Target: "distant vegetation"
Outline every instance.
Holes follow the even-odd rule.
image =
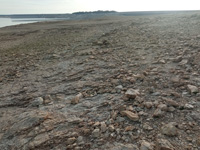
[[[99,14],[112,13],[116,13],[116,11],[107,11],[97,10],[99,11],[95,11],[83,12],[77,12],[71,13],[76,15],[80,15],[87,14],[85,15],[90,14]]]

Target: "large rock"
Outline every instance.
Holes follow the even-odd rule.
[[[92,133],[92,135],[94,138],[98,138],[100,135],[100,129],[94,129]]]
[[[66,137],[68,130],[64,129],[61,131],[55,131],[53,130],[59,128],[59,126],[58,122],[66,122],[66,118],[62,115],[55,113],[51,113],[46,111],[42,111],[34,110],[35,111],[31,111],[23,113],[16,117],[15,123],[11,126],[7,128],[7,130],[4,134],[0,140],[0,150],[21,149],[25,149],[23,150],[30,149],[34,149],[43,145],[51,141],[52,142],[59,142],[59,139],[62,139]],[[68,123],[66,123],[65,126],[66,127]]]
[[[43,105],[44,101],[45,100],[41,97],[39,97],[35,99],[29,106],[34,107],[38,107],[42,105]]]
[[[83,96],[82,93],[77,94],[73,99],[72,97],[71,104],[78,104],[80,100]]]
[[[174,136],[178,135],[178,130],[175,126],[175,123],[173,122],[171,122],[167,124],[162,127],[161,130],[162,134],[164,134],[170,136]]]
[[[154,117],[159,117],[163,116],[164,112],[159,108],[158,108],[154,111],[153,116]]]
[[[138,121],[139,119],[139,118],[138,114],[134,113],[130,111],[124,110],[126,111],[122,111],[119,113],[123,116],[127,116],[130,120],[134,121]]]
[[[199,91],[199,89],[195,86],[191,85],[187,85],[187,87],[191,94],[192,93],[198,93]]]
[[[141,143],[140,150],[154,150],[154,148],[153,144],[152,144],[148,142],[143,140]]]
[[[136,97],[136,96],[140,95],[139,90],[129,89],[128,89],[125,94],[125,96],[129,99],[135,99]]]
[[[165,139],[158,139],[156,143],[156,149],[154,150],[175,150],[171,143],[167,140]]]

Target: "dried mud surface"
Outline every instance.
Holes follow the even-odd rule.
[[[200,12],[193,13],[127,17],[110,17],[94,20],[50,22],[13,26],[0,29],[0,150],[30,150],[34,149],[41,150],[63,150],[70,149],[79,150],[84,149],[99,150],[103,149],[118,150],[193,150],[200,150],[200,41]]]

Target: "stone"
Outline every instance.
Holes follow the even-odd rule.
[[[173,106],[169,106],[171,107],[168,107],[168,111],[170,112],[174,112],[176,110]]]
[[[123,86],[121,85],[119,85],[115,88],[118,90],[122,90],[123,88]]]
[[[68,138],[66,143],[67,145],[71,145],[71,144],[75,143],[76,139],[75,137],[71,137],[73,138]]]
[[[147,109],[150,109],[153,105],[153,103],[151,102],[145,102],[144,104]]]
[[[112,109],[111,115],[111,117],[114,121],[116,119],[118,112],[113,110]]]
[[[130,120],[134,121],[138,121],[139,119],[139,118],[138,114],[134,113],[130,111],[124,110],[126,111],[122,111],[119,113],[123,116],[127,116]]]
[[[120,122],[118,123],[123,122],[125,121],[125,118],[119,116],[116,118],[116,122]]]
[[[96,122],[95,122],[93,126],[96,127],[100,125],[100,122],[98,121]]]
[[[128,89],[125,94],[125,98],[126,97],[129,99],[135,99],[136,97],[136,96],[140,95],[139,91],[137,90],[132,89]]]
[[[35,137],[29,144],[29,148],[34,148],[46,142],[50,139],[49,135],[46,133],[42,133],[44,134],[40,134]]]
[[[168,108],[166,104],[160,104],[156,107],[158,108],[162,111],[167,111]]]
[[[98,138],[100,135],[100,129],[94,129],[92,133],[92,135],[94,138]]]
[[[136,128],[133,126],[128,126],[125,128],[125,132],[134,130]]]
[[[51,103],[53,100],[51,96],[50,95],[46,95],[44,98],[44,103],[47,104]]]
[[[180,82],[180,78],[176,76],[177,77],[172,77],[171,80],[173,83],[179,83]]]
[[[197,144],[200,148],[200,136],[199,136],[196,141]]]
[[[113,125],[109,125],[109,130],[110,132],[114,132],[115,128]]]
[[[139,150],[137,146],[132,144],[125,144],[119,143],[115,143],[114,146],[109,146],[111,147],[107,149],[109,150]]]
[[[171,143],[167,140],[165,139],[157,139],[156,145],[156,149],[154,150],[175,150]]]
[[[30,105],[30,106],[34,107],[38,107],[42,105],[44,101],[42,97],[39,97],[35,99]]]
[[[164,64],[167,62],[163,59],[162,59],[158,61],[160,62],[158,63]]]
[[[186,59],[184,59],[178,64],[183,65],[184,65],[188,63],[188,60]]]
[[[167,99],[165,100],[168,106],[178,107],[179,105],[177,102],[171,99]]]
[[[101,132],[104,132],[102,133],[106,132],[107,128],[106,124],[104,123],[106,122],[101,122]]]
[[[151,94],[154,96],[158,96],[162,93],[158,92],[155,92]]]
[[[194,106],[190,104],[185,104],[184,107],[186,109],[191,109],[189,110],[194,109]]]
[[[198,93],[199,91],[199,89],[195,86],[191,85],[187,85],[187,87],[188,89],[191,94],[194,93]]]
[[[78,144],[79,143],[82,143],[83,141],[83,136],[79,136],[77,139]]]
[[[144,140],[141,142],[140,150],[154,150],[154,146],[150,143]]]
[[[182,56],[176,56],[178,57],[174,58],[173,62],[176,62],[177,63],[181,61],[182,60]]]
[[[154,111],[153,116],[154,117],[159,117],[163,116],[164,113],[163,112],[160,108],[158,108]]]
[[[148,125],[146,122],[143,126],[144,129],[150,131],[154,129],[149,125]]]
[[[161,130],[162,134],[169,136],[177,136],[178,134],[178,130],[175,126],[175,123],[173,122],[171,122],[167,124],[162,127]]]
[[[80,100],[83,96],[82,93],[80,93],[77,95],[73,98],[72,97],[71,104],[78,104]]]

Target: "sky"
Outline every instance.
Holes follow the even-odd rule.
[[[113,10],[121,12],[126,11],[139,11],[172,10],[200,10],[200,0],[0,0],[0,14],[35,14],[62,13],[71,13],[81,11],[86,11],[107,10]]]

